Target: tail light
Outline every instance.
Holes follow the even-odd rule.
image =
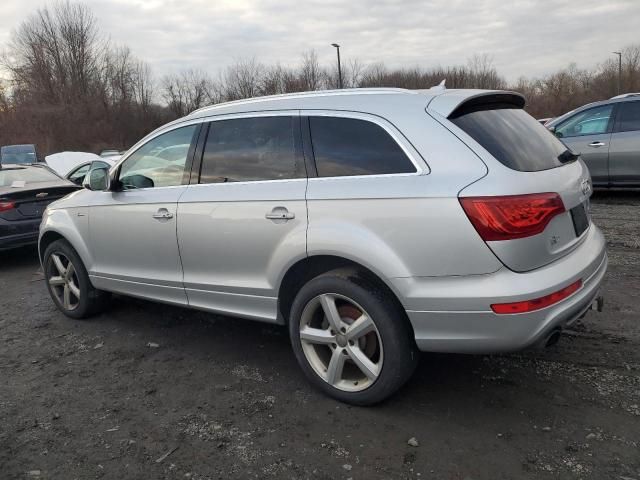
[[[498,314],[512,314],[529,312],[541,309],[557,303],[571,295],[581,288],[582,284],[582,280],[579,280],[560,290],[545,296],[535,299],[512,303],[492,304],[491,309]]]
[[[15,207],[15,202],[7,201],[0,201],[0,212],[3,212],[14,209]]]
[[[465,212],[483,240],[490,241],[509,240],[528,237],[541,233],[552,219],[565,211],[563,201],[557,193],[539,193],[534,194],[503,196],[469,197],[460,198],[460,202]]]

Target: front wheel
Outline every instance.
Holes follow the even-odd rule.
[[[293,302],[289,324],[290,336],[296,357],[303,370],[312,383],[331,396],[341,401],[357,405],[368,405],[380,402],[395,392],[409,379],[417,364],[418,352],[405,313],[390,295],[354,272],[334,271],[317,277],[306,284],[300,291]]]
[[[94,288],[90,281],[86,270],[82,261],[77,253],[69,243],[64,240],[58,240],[51,243],[45,251],[43,261],[45,277],[50,295],[59,310],[69,317],[76,319],[86,318],[104,309],[108,297],[107,293]]]

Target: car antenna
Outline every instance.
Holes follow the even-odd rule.
[[[446,78],[442,80],[438,85],[434,86],[431,87],[430,90],[446,90],[446,84],[445,86],[446,80]]]

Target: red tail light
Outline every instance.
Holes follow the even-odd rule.
[[[557,193],[540,193],[534,194],[504,196],[468,197],[460,198],[460,202],[465,212],[484,241],[510,240],[532,236],[541,233],[554,217],[566,211],[561,198]]]
[[[492,304],[491,307],[494,312],[500,314],[512,314],[529,312],[541,309],[557,303],[571,295],[581,288],[582,284],[582,280],[578,280],[570,285],[558,291],[539,298],[519,302],[499,304]]]
[[[2,212],[10,210],[16,207],[14,202],[6,201],[0,201],[0,212]]]

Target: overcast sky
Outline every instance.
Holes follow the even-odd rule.
[[[631,43],[640,43],[640,0],[529,0],[434,0],[430,1],[396,0],[87,0],[103,31],[115,43],[128,45],[136,56],[148,62],[158,76],[188,68],[200,68],[214,74],[238,58],[255,57],[263,63],[295,64],[304,50],[315,49],[323,63],[335,62],[335,51],[329,43],[338,42],[344,59],[357,58],[366,64],[382,61],[389,66],[431,66],[464,64],[473,53],[491,54],[498,71],[512,81],[521,75],[540,76],[574,62],[580,67],[591,67],[611,57],[611,52]],[[46,2],[36,0],[0,0],[0,40],[3,49],[14,28],[27,16]]]

